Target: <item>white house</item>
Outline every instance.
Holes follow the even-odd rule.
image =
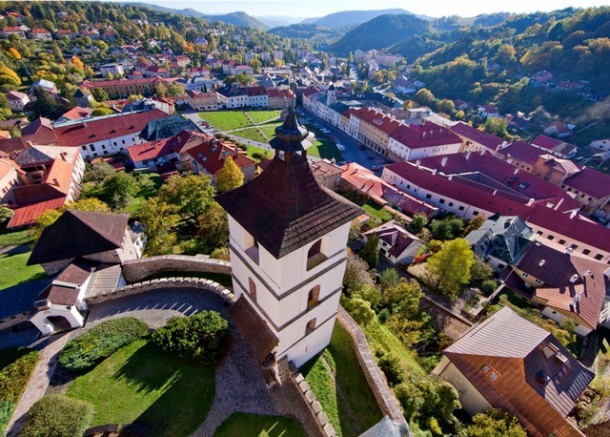
[[[23,112],[24,108],[30,101],[28,95],[24,93],[16,91],[10,91],[6,93],[10,109],[14,112]]]
[[[423,243],[419,238],[409,233],[395,221],[392,220],[368,231],[363,234],[366,241],[372,234],[377,235],[379,240],[378,247],[381,254],[393,264],[408,264],[412,262],[418,250]]]

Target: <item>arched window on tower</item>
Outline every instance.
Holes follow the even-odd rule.
[[[323,254],[322,249],[322,238],[313,244],[310,248],[308,252],[307,265],[307,270],[311,270],[313,268],[317,266],[328,258]]]
[[[248,293],[253,301],[256,301],[256,284],[252,278],[249,278],[248,281]]]
[[[315,330],[316,326],[316,318],[313,318],[307,323],[306,328],[305,335],[308,335]]]
[[[317,285],[311,289],[308,294],[307,307],[307,309],[310,309],[315,306],[319,302],[320,286],[321,285]]]

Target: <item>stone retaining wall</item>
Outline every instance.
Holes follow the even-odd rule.
[[[187,272],[231,274],[231,262],[214,259],[204,255],[189,256],[185,255],[164,255],[160,256],[150,257],[127,261],[122,266],[122,273],[128,283],[135,283],[153,275],[165,272]]]
[[[323,409],[309,385],[301,373],[297,372],[293,376],[292,382],[295,384],[299,394],[302,398],[305,404],[309,410],[316,423],[321,436],[326,437],[334,437],[337,435],[335,430]]]
[[[379,368],[375,358],[372,354],[364,334],[359,326],[347,312],[339,305],[337,321],[349,333],[359,363],[367,381],[383,414],[387,416],[402,427],[408,428],[409,436],[413,436],[412,432],[408,426],[398,402],[388,385],[385,377]]]
[[[111,300],[133,295],[155,290],[166,288],[176,289],[177,288],[195,288],[214,293],[230,303],[235,303],[235,297],[232,292],[216,282],[204,278],[182,277],[173,277],[169,278],[163,278],[145,281],[132,284],[120,288],[104,291],[94,296],[87,297],[86,301],[89,306],[97,305]]]

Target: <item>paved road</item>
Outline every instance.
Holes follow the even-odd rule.
[[[351,162],[355,162],[369,169],[375,166],[380,167],[388,162],[385,158],[368,148],[362,149],[360,147],[361,143],[330,124],[320,119],[308,112],[300,105],[297,109],[303,123],[303,114],[307,120],[308,118],[311,122],[305,122],[306,125],[312,122],[317,125],[329,130],[331,134],[323,135],[345,146],[346,150],[343,154],[345,161]],[[381,168],[375,172],[379,175],[381,174]]]

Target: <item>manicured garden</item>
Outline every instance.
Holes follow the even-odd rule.
[[[239,437],[243,436],[254,437],[306,437],[299,423],[293,419],[285,417],[254,415],[255,414],[234,413],[218,428],[214,436],[217,437]]]
[[[349,335],[342,327],[337,324],[334,329],[330,345],[325,353],[306,364],[302,370],[302,372],[325,411],[332,425],[340,436],[357,436],[376,424],[383,417],[357,360]]]
[[[240,128],[251,126],[252,124],[243,111],[216,111],[214,112],[203,112],[199,114],[200,117],[208,122],[212,126],[221,131],[228,131]]]
[[[366,213],[371,216],[376,218],[383,223],[387,222],[393,218],[392,214],[381,206],[372,201],[369,201],[362,206]]]
[[[259,162],[265,159],[270,158],[273,156],[273,152],[269,150],[257,147],[252,146],[248,146],[247,149],[247,155],[251,158]]]
[[[39,264],[28,266],[26,264],[31,252],[29,252],[15,254],[7,253],[0,255],[0,289],[4,289],[10,287],[33,280],[45,277],[45,272]]]
[[[152,436],[186,436],[195,431],[210,410],[215,394],[215,372],[218,361],[226,352],[231,342],[231,334],[227,322],[218,313],[205,311],[192,316],[170,318],[165,326],[148,335],[148,326],[135,318],[121,318],[103,322],[67,344],[60,354],[60,365],[65,371],[74,372],[76,377],[67,389],[66,396],[50,395],[38,402],[45,408],[35,405],[29,412],[25,427],[28,436],[59,435],[82,435],[83,428],[108,424],[124,425],[134,423],[147,428]],[[45,434],[43,428],[48,424],[57,434]],[[54,406],[49,407],[50,398]]]
[[[252,127],[254,128],[249,128],[233,132],[232,134],[237,136],[243,138],[263,143],[267,143],[268,141],[257,127]]]
[[[259,124],[265,123],[271,121],[277,120],[280,117],[281,111],[277,110],[263,110],[259,111],[248,111],[247,113],[250,118],[254,123]]]
[[[317,156],[326,159],[333,159],[333,158],[337,161],[343,161],[343,156],[339,150],[336,147],[335,143],[329,140],[324,140],[316,139],[311,147],[307,151],[308,155],[313,156]]]

